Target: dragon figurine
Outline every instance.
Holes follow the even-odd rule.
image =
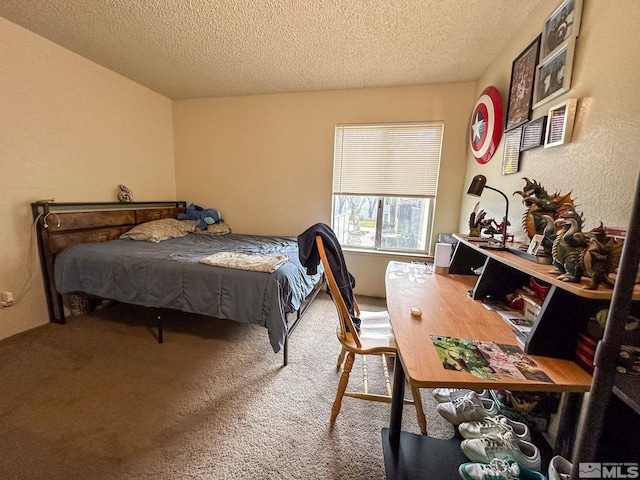
[[[530,238],[537,234],[548,235],[544,228],[549,228],[549,223],[545,216],[549,216],[554,220],[560,217],[563,211],[575,208],[574,202],[571,198],[571,192],[565,195],[555,193],[550,195],[546,190],[539,182],[523,177],[525,184],[523,190],[512,193],[522,196],[522,203],[526,205],[528,209],[524,212],[522,223],[525,230]],[[550,253],[547,249],[551,246],[546,242],[545,252]]]
[[[479,237],[483,228],[486,226],[486,218],[485,220],[486,212],[483,210],[479,210],[479,201],[475,206],[469,218],[469,229],[470,231],[469,236],[474,237]]]
[[[618,267],[620,261],[623,242],[607,235],[607,231],[601,221],[600,226],[591,230],[591,237],[587,246],[580,256],[584,271],[584,275],[591,279],[590,283],[582,288],[591,290],[595,290],[602,284],[612,289],[614,284],[610,278],[610,274],[614,273]]]
[[[570,206],[565,206],[560,215],[554,222],[560,229],[556,234],[552,247],[552,263],[557,270],[553,273],[561,273],[558,277],[561,281],[579,283],[584,273],[584,266],[581,260],[581,253],[588,247],[590,235],[582,231],[582,227],[584,220],[581,214],[579,214]]]

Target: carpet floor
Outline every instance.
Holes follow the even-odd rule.
[[[89,314],[71,318],[66,325],[48,324],[0,341],[0,479],[16,480],[125,479],[381,479],[385,477],[380,431],[389,424],[390,405],[346,398],[333,429],[329,424],[330,412],[341,372],[335,365],[340,346],[335,336],[336,314],[332,301],[321,293],[290,339],[289,366],[282,367],[283,354],[273,354],[265,328],[175,312],[165,317],[165,343],[158,345],[147,310],[120,304]],[[439,438],[451,438],[454,428],[438,415],[430,391],[421,391],[430,435]],[[377,356],[369,359],[370,390],[385,393]],[[419,434],[413,406],[404,406],[403,430]],[[383,299],[358,298],[362,309],[384,309]],[[358,359],[351,376],[350,389],[361,388],[361,370]]]

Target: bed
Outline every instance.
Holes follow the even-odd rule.
[[[284,350],[284,365],[288,363],[288,339],[322,286],[322,272],[310,277],[299,263],[297,238],[228,233],[216,235],[198,231],[156,242],[135,240],[120,237],[136,226],[143,227],[156,220],[174,218],[185,209],[185,202],[112,203],[67,203],[35,202],[32,206],[41,257],[51,322],[65,323],[64,294],[83,294],[151,308],[158,319],[158,341],[163,342],[161,317],[177,310],[246,323],[257,324],[266,328],[273,352]],[[274,272],[224,267],[201,263],[202,259],[221,252],[230,252],[234,255],[254,258],[279,257],[283,260]]]

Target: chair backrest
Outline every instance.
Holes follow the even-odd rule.
[[[325,276],[329,287],[330,294],[338,312],[339,322],[341,331],[340,336],[345,340],[351,337],[358,347],[362,346],[359,336],[353,322],[350,314],[339,289],[327,257],[322,238],[316,235],[316,243],[323,267]],[[359,308],[354,298],[354,307],[356,315],[359,314]]]

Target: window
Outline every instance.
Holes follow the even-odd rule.
[[[401,251],[417,253],[428,253],[432,227],[444,125],[443,123],[405,123],[397,124],[337,125],[335,131],[333,186],[333,228],[342,246],[368,250]]]

